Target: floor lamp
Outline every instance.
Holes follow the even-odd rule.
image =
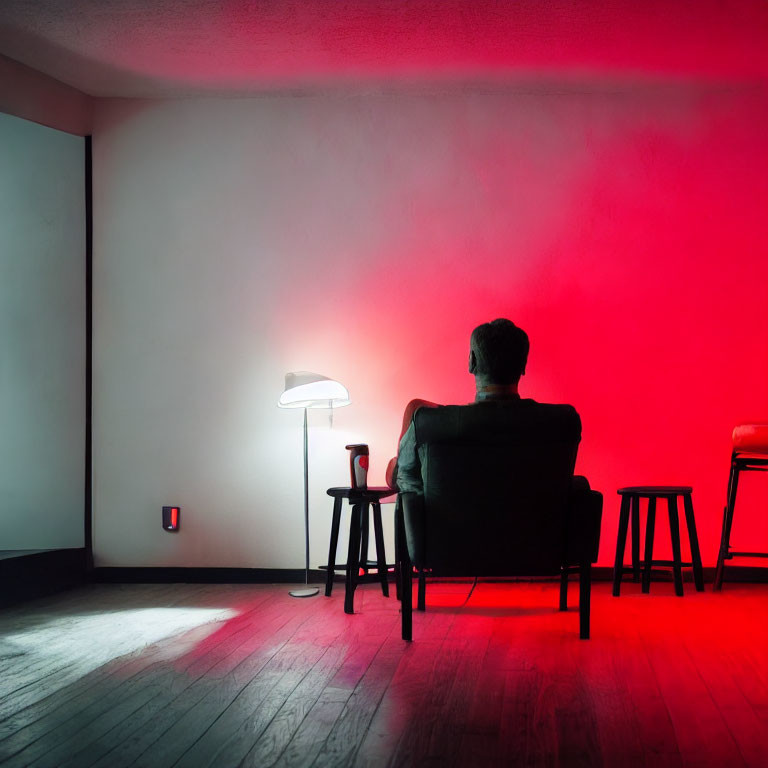
[[[302,371],[285,374],[285,388],[278,401],[278,406],[282,408],[304,408],[303,426],[304,492],[305,558],[305,584],[308,584],[310,556],[309,533],[308,465],[308,426],[307,413],[309,408],[333,408],[345,406],[350,404],[349,394],[346,388],[339,382],[315,373]],[[318,594],[319,588],[292,590],[289,594],[294,597],[310,597]]]

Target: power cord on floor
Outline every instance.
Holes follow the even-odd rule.
[[[463,608],[468,602],[473,593],[478,582],[478,577],[476,576],[474,580],[473,584],[467,596],[463,602],[460,607]]]

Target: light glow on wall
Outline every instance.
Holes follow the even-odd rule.
[[[526,82],[409,82],[411,87],[273,95],[253,99],[107,102],[98,106],[94,134],[95,224],[95,485],[97,556],[104,565],[195,565],[297,567],[301,562],[301,487],[294,477],[300,451],[295,422],[274,407],[286,370],[320,370],[347,385],[355,402],[338,412],[331,433],[323,414],[310,415],[311,453],[312,566],[324,562],[331,510],[325,490],[347,479],[346,443],[365,442],[371,447],[370,484],[381,484],[399,435],[402,409],[414,396],[442,403],[471,402],[474,384],[466,369],[469,334],[478,323],[507,316],[528,331],[532,348],[521,396],[573,404],[582,415],[583,437],[577,468],[606,496],[600,565],[613,564],[619,487],[635,484],[691,484],[704,565],[715,564],[734,425],[768,420],[768,142],[768,91],[764,81],[723,65],[720,75],[647,66],[644,77],[575,78],[566,83],[538,74]],[[733,539],[768,542],[764,478],[747,478],[740,494]],[[156,541],[144,532],[144,509],[156,509],[156,497],[184,500],[184,535]],[[707,61],[733,60],[730,41]],[[666,526],[658,522],[656,550],[664,557]],[[166,435],[185,448],[172,455]],[[638,61],[648,53],[638,32]]]

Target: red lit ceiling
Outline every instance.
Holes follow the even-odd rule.
[[[748,80],[768,78],[768,3],[760,0],[550,0],[255,0],[5,0],[0,5],[0,52],[90,94],[100,96],[158,96],[212,93],[244,94],[279,89],[436,82],[477,81],[531,83],[546,79],[557,83],[651,81],[659,79]]]

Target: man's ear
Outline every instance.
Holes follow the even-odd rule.
[[[474,351],[470,350],[469,356],[469,360],[468,369],[470,374],[475,374],[477,365],[476,361],[476,357]]]

